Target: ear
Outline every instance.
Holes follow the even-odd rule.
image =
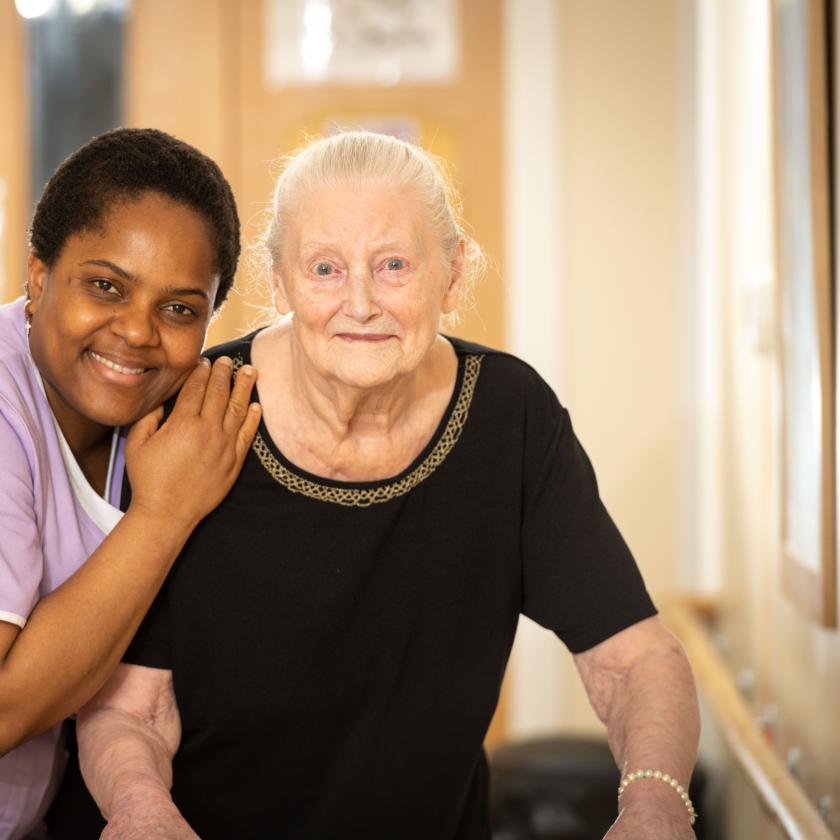
[[[465,244],[463,239],[459,241],[456,251],[449,264],[449,275],[447,281],[447,286],[444,292],[441,309],[443,314],[451,314],[456,308],[459,302],[464,262]]]
[[[286,292],[281,273],[278,268],[272,268],[272,280],[273,296],[275,308],[280,315],[284,316],[289,313],[291,306]]]
[[[30,311],[34,314],[48,282],[50,271],[46,265],[34,252],[30,252],[27,264],[27,289],[29,297],[32,302]]]

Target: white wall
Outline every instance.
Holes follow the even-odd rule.
[[[667,0],[537,0],[527,3],[508,0],[506,29],[507,117],[507,281],[510,291],[508,345],[538,367],[570,411],[577,432],[595,465],[603,498],[633,550],[654,595],[668,592],[675,582],[680,541],[679,413],[680,217],[679,53],[680,5]],[[552,637],[529,624],[522,627],[512,662],[511,735],[531,734],[556,728],[599,729],[569,659]]]

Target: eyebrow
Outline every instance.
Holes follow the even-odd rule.
[[[137,277],[111,261],[96,259],[81,261],[78,265],[93,265],[102,267],[108,269],[128,282],[137,283]],[[182,287],[168,286],[163,289],[165,294],[179,296],[199,296],[209,301],[209,295],[206,290],[199,287]]]
[[[107,260],[93,259],[80,262],[79,265],[94,265],[109,269],[127,281],[135,282],[137,278],[116,264]]]
[[[409,248],[414,244],[406,241],[390,240],[389,241],[373,242],[371,250],[377,253],[388,251],[397,251]],[[300,252],[305,252],[323,250],[331,250],[337,248],[336,243],[324,241],[311,240],[302,242],[299,247]]]

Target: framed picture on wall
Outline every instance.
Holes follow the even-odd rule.
[[[837,622],[837,597],[835,479],[835,397],[832,230],[829,149],[830,126],[828,29],[826,0],[774,0],[774,43],[777,239],[780,297],[783,400],[783,502],[781,511],[783,550],[782,572],[784,588],[796,604],[822,626],[835,627]]]

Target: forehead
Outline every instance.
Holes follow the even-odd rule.
[[[174,225],[181,227],[201,229],[203,234],[209,238],[210,234],[207,220],[198,210],[163,193],[152,191],[146,191],[138,194],[118,196],[111,200],[100,215],[96,232],[100,235],[119,233],[128,228],[139,225],[157,228],[162,228]]]
[[[427,244],[434,237],[427,210],[414,191],[407,187],[379,180],[371,181],[348,180],[332,184],[325,184],[299,191],[288,209],[290,223],[299,247],[303,248],[315,243],[352,244],[369,244],[390,242],[409,244]]]
[[[100,216],[93,227],[77,230],[68,237],[64,250],[82,245],[102,245],[127,246],[141,238],[147,243],[161,245],[167,243],[175,245],[182,239],[180,251],[197,248],[208,249],[211,244],[211,230],[203,215],[194,209],[165,195],[157,193],[144,193],[138,196],[121,198],[113,202]]]
[[[208,287],[218,279],[209,226],[200,212],[159,193],[146,193],[141,196],[120,201],[111,206],[94,229],[79,231],[68,238],[59,256],[59,261],[74,263],[90,260],[106,260],[120,266],[133,276],[150,278],[167,273],[171,275],[189,275]]]

